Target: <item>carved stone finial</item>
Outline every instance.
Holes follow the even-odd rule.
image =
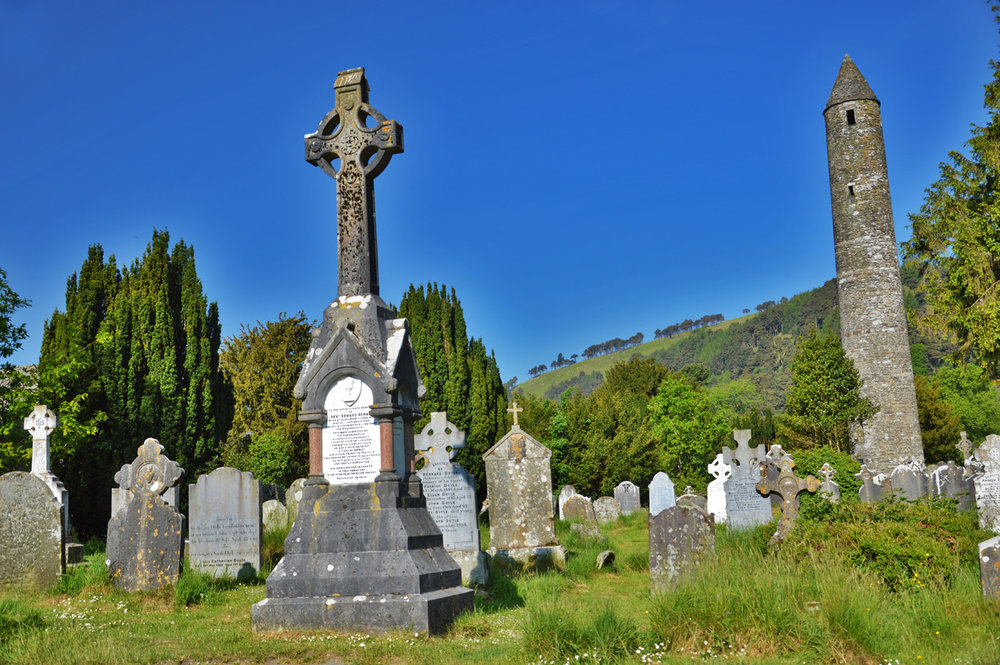
[[[513,425],[518,427],[518,414],[523,411],[523,408],[519,408],[516,401],[512,403],[512,406],[507,409],[507,412],[513,414]]]

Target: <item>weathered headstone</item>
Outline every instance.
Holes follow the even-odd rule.
[[[703,511],[708,512],[707,507],[707,498],[696,493],[696,492],[692,486],[686,486],[684,493],[681,496],[677,497],[676,505],[683,505],[691,507],[696,507]]]
[[[799,502],[798,495],[805,491],[816,492],[822,483],[812,475],[802,479],[796,477],[793,470],[795,464],[787,454],[776,453],[773,459],[779,473],[777,480],[763,479],[756,486],[762,494],[776,494],[781,497],[782,501],[781,505],[782,513],[777,530],[768,543],[774,545],[787,537],[793,526],[799,511]],[[772,449],[780,447],[774,445]]]
[[[615,521],[621,517],[621,509],[617,500],[612,497],[602,497],[593,502],[593,509],[599,524],[605,524]]]
[[[733,435],[738,445],[735,450],[728,447],[722,449],[724,463],[730,466],[731,474],[724,484],[726,496],[727,526],[732,529],[745,529],[768,523],[772,518],[771,502],[757,491],[756,486],[761,479],[761,466],[765,461],[765,449],[761,446],[750,448],[751,430],[734,430]]]
[[[726,498],[724,484],[731,475],[731,466],[723,462],[723,456],[720,452],[708,467],[708,471],[715,479],[709,483],[707,489],[707,511],[714,516],[716,523],[725,523],[727,514],[726,509]]]
[[[428,512],[414,464],[414,423],[421,418],[419,399],[425,394],[406,320],[397,317],[379,295],[374,193],[374,180],[402,148],[402,127],[369,105],[368,84],[362,68],[340,72],[334,86],[337,104],[305,138],[306,160],[337,180],[337,297],[324,311],[321,326],[314,334],[293,393],[302,402],[299,418],[309,426],[310,478],[304,483],[298,514],[286,540],[284,556],[267,579],[266,598],[252,607],[253,630],[405,630],[442,633],[458,614],[472,609],[474,591],[461,586],[461,569],[444,548],[442,534]],[[314,268],[331,263],[325,247],[303,261]]]
[[[289,514],[286,506],[276,499],[272,499],[262,502],[262,524],[265,531],[272,531],[284,529],[290,526]]]
[[[912,460],[895,466],[889,476],[895,495],[908,501],[914,501],[929,494],[929,478],[923,462],[918,460]]]
[[[661,471],[655,474],[649,486],[649,512],[650,516],[656,515],[664,509],[676,505],[675,489],[674,484],[666,473]]]
[[[979,551],[981,582],[984,597],[989,599],[1000,600],[1000,535],[979,543]]]
[[[249,472],[243,472],[231,467],[222,467],[198,477],[196,484],[189,485],[189,560],[192,568],[217,576],[227,575],[241,579],[252,579],[260,569],[263,531],[262,518],[261,483]]]
[[[24,587],[43,590],[55,586],[64,568],[62,510],[47,483],[33,474],[15,471],[0,476],[0,588]]]
[[[715,548],[714,518],[699,508],[678,504],[649,517],[649,561],[651,590],[653,594],[664,592],[693,570],[705,553]]]
[[[957,500],[957,509],[961,511],[970,511],[975,504],[975,485],[972,476],[967,474],[965,469],[957,465],[952,459],[947,462],[939,464],[930,474],[930,485],[932,495],[938,497],[948,497]]]
[[[575,489],[572,485],[564,485],[561,489],[558,496],[558,517],[562,520],[566,519],[564,515],[564,507],[565,503],[571,496],[575,496],[577,493]]]
[[[593,524],[597,524],[597,517],[591,499],[582,495],[574,495],[567,500],[564,507],[564,515],[566,520],[573,520]]]
[[[980,527],[995,533],[1000,533],[1000,436],[991,434],[986,437],[984,443],[972,453],[974,457],[982,466],[984,471],[973,477],[979,518]]]
[[[490,553],[496,562],[498,558],[511,560],[520,564],[530,564],[549,561],[557,566],[565,565],[565,549],[559,544],[555,534],[553,517],[550,461],[551,451],[519,428],[515,409],[514,422],[509,432],[483,455],[486,471],[488,496],[490,507]]]
[[[156,439],[149,438],[138,448],[136,459],[130,464],[124,465],[114,477],[120,489],[132,495],[124,507],[108,522],[106,555],[108,573],[114,585],[127,591],[154,590],[177,581],[180,569],[183,541],[184,516],[163,501],[161,495],[174,486],[185,472],[179,465],[162,454],[163,448]]]
[[[459,449],[466,445],[466,435],[447,419],[445,412],[432,412],[430,421],[415,438],[414,447],[424,461],[423,467],[417,471],[429,512],[442,533],[444,547],[462,568],[463,583],[482,586],[488,583],[490,563],[488,555],[480,550],[480,534],[478,526],[474,477],[453,460]]]
[[[291,483],[285,495],[285,505],[288,512],[288,524],[293,524],[298,514],[298,510],[302,497],[304,484],[307,478],[298,478]]]
[[[875,473],[872,469],[865,464],[862,464],[859,472],[854,476],[862,481],[862,485],[859,489],[859,497],[861,501],[868,503],[873,503],[879,500],[883,494],[883,483],[886,479],[884,475]]]
[[[52,433],[58,426],[58,418],[46,405],[36,405],[31,413],[24,420],[24,428],[31,434],[33,443],[32,454],[31,473],[46,483],[60,507],[62,513],[63,543],[66,565],[83,562],[83,545],[71,541],[71,529],[69,513],[69,495],[64,485],[50,469],[50,438]]]
[[[633,483],[626,480],[614,488],[614,498],[618,500],[623,515],[629,515],[641,509],[639,487]]]
[[[825,462],[818,472],[822,479],[819,491],[820,495],[832,503],[839,503],[840,497],[840,489],[839,484],[832,480],[837,473],[836,469],[831,466],[828,462]]]

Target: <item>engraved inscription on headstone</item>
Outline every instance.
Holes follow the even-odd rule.
[[[972,454],[983,466],[983,472],[974,477],[975,490],[981,528],[1000,534],[1000,436],[991,433],[977,450]]]
[[[323,431],[323,474],[331,484],[371,483],[380,472],[381,457],[379,425],[370,414],[373,402],[373,391],[364,381],[355,377],[345,377],[336,382],[330,389],[325,402],[327,421]]]
[[[466,443],[465,434],[447,419],[447,414],[443,412],[432,412],[430,422],[415,438],[414,447],[426,462],[418,472],[427,504],[427,509],[443,534],[445,550],[479,550],[479,532],[477,518],[474,478],[460,466],[452,462],[453,457]]]
[[[61,509],[45,483],[33,474],[15,471],[0,476],[0,587],[21,587],[48,589],[56,584],[63,569],[63,551]]]
[[[750,528],[769,522],[772,516],[770,501],[757,491],[756,486],[761,479],[761,465],[765,460],[764,446],[750,447],[751,430],[735,430],[733,434],[738,444],[735,450],[728,447],[722,449],[724,463],[730,465],[731,475],[724,485],[726,496],[727,523],[729,528],[740,529]]]
[[[189,556],[192,567],[217,576],[251,577],[261,568],[262,527],[260,482],[249,472],[242,472],[232,467],[222,467],[199,477],[197,483],[189,486]]]

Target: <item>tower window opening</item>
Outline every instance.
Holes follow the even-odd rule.
[[[848,109],[846,112],[847,125],[852,125],[856,124],[855,111],[852,109]]]
[[[851,197],[855,196],[855,192],[854,185],[849,183],[848,188],[848,192]]]

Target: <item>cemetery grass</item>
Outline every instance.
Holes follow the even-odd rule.
[[[854,505],[832,511],[808,506],[789,544],[778,549],[766,546],[774,524],[739,534],[718,530],[716,553],[705,560],[694,576],[666,595],[650,598],[645,510],[602,527],[603,540],[583,541],[570,532],[569,523],[557,522],[559,540],[573,553],[564,572],[494,572],[489,597],[477,597],[475,613],[461,617],[444,636],[344,634],[292,631],[255,635],[250,628],[250,606],[265,596],[261,580],[243,585],[184,572],[178,586],[151,593],[125,594],[109,585],[99,544],[88,544],[87,565],[65,576],[59,588],[47,594],[11,591],[0,596],[0,663],[247,663],[290,664],[517,663],[690,663],[693,659],[772,665],[808,663],[861,663],[867,665],[937,663],[989,664],[1000,662],[1000,606],[983,601],[973,554],[966,551],[981,535],[972,516],[955,515],[948,507],[921,502],[914,506],[896,503],[876,508]],[[609,568],[595,571],[594,560],[603,549],[614,549],[617,561]]]

